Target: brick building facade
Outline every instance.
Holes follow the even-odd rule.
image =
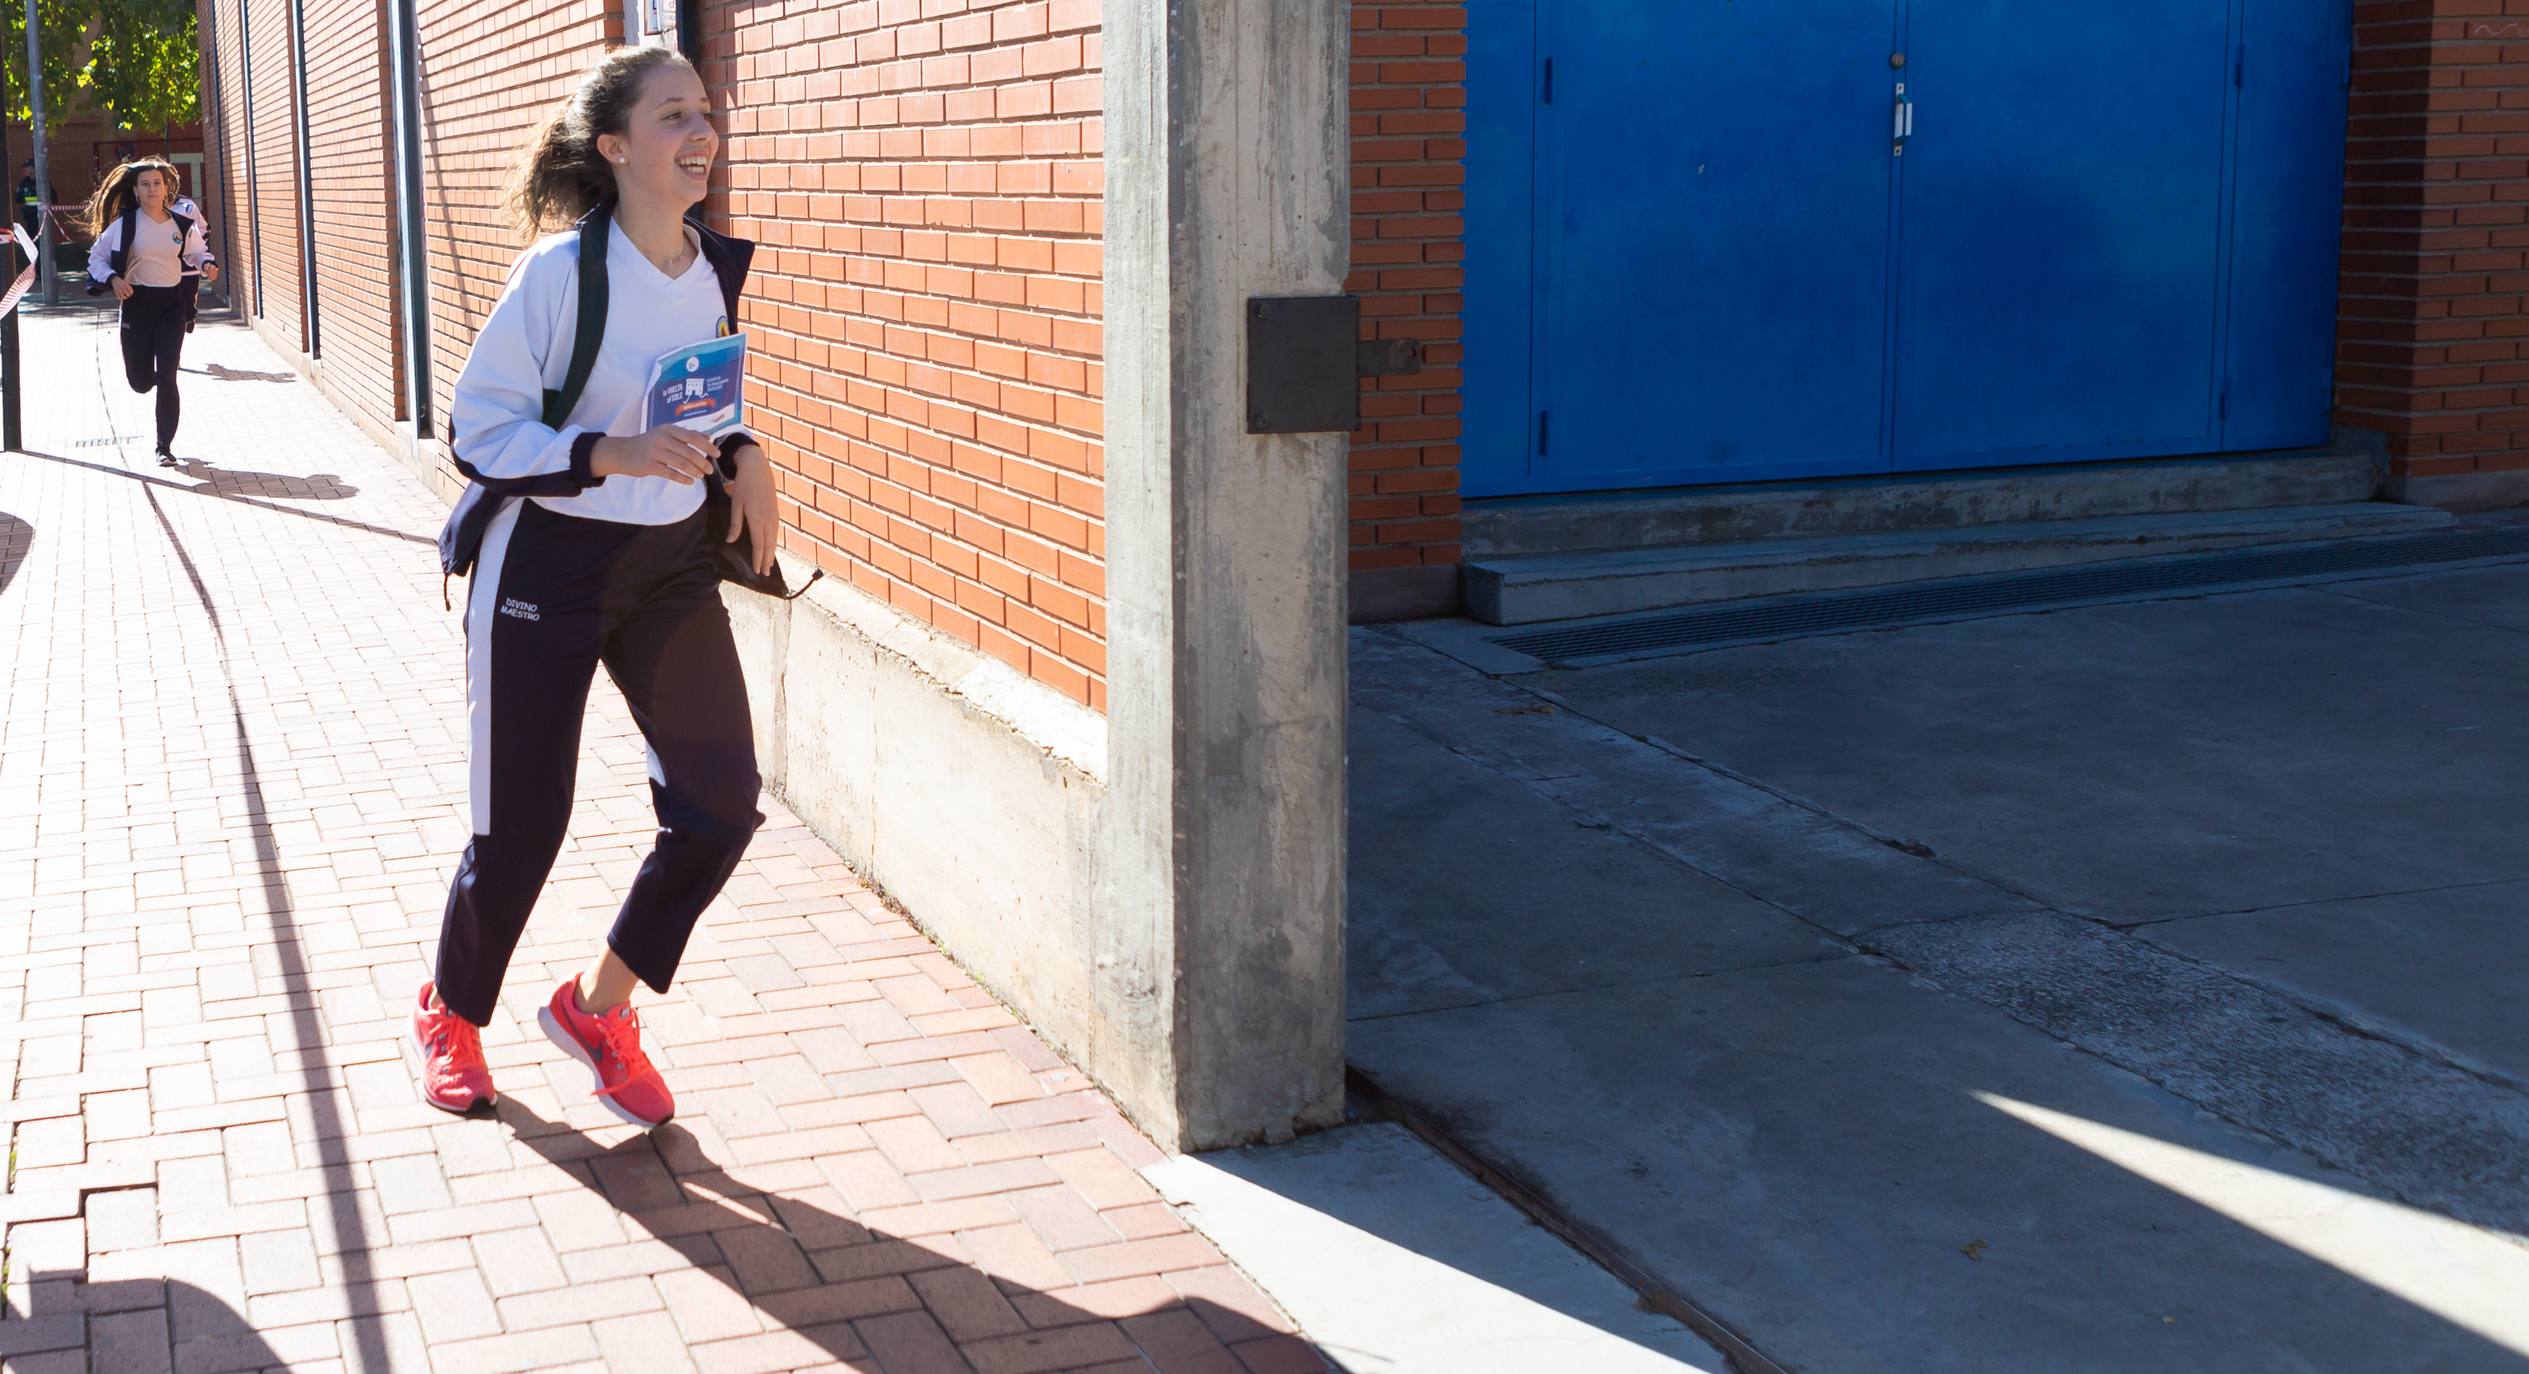
[[[1343,586],[1356,619],[1438,612],[1458,605],[1469,382],[1469,169],[1500,171],[1469,138],[1470,42],[1530,12],[1408,0],[1342,0],[1262,14],[1219,0],[1157,14],[1098,0],[853,0],[769,7],[686,0],[678,35],[724,108],[725,158],[706,213],[762,247],[740,322],[754,344],[749,403],[777,470],[788,553],[830,579],[800,610],[737,606],[771,772],[796,806],[1165,1137],[1218,1142],[1324,1114],[1329,1056],[1296,1081],[1254,1062],[1176,1002],[1210,975],[1336,1045],[1340,869]],[[635,10],[594,0],[200,0],[216,215],[247,316],[368,429],[454,493],[437,423],[470,340],[522,245],[498,201],[515,150]],[[2458,505],[2529,499],[2529,0],[2360,0],[2355,9],[2335,419],[2387,435],[2391,494]],[[1421,371],[1362,383],[1360,428],[1348,436],[1254,436],[1212,414],[1243,386],[1235,314],[1215,309],[1220,284],[1246,295],[1355,293],[1366,337],[1420,342]],[[1213,1109],[1198,1083],[1271,1080],[1269,1107]],[[1320,475],[1341,481],[1316,544]]]
[[[962,818],[979,833],[1063,829],[1034,860],[1025,835],[1004,839],[1006,872],[924,829],[922,857],[886,862],[886,827],[907,809],[832,814],[854,858],[919,908],[928,922],[1110,1083],[1139,1071],[1099,1060],[1153,1054],[1165,1035],[1103,1049],[1036,984],[1101,978],[1072,932],[1010,930],[1006,908],[1036,887],[1115,882],[1115,861],[1090,862],[1109,726],[1104,64],[1099,0],[860,0],[783,8],[688,0],[671,40],[696,59],[724,112],[724,156],[705,213],[760,248],[739,323],[751,338],[750,424],[775,461],[789,555],[828,574],[818,632],[895,645],[961,714],[943,732],[1009,717],[987,744],[1071,821],[1019,815],[996,827],[979,801]],[[592,0],[391,0],[201,0],[214,216],[244,317],[344,410],[450,496],[459,486],[440,424],[471,340],[525,243],[500,202],[517,150],[597,55],[645,12]],[[756,679],[769,774],[819,772],[834,718],[794,729],[762,677]],[[782,665],[806,633],[764,629],[753,606],[736,606],[751,671],[825,690]],[[958,937],[962,919],[1001,924],[1001,955]],[[1194,1102],[1168,1100],[1141,1114],[1164,1137]],[[1422,225],[1408,251],[1446,257],[1445,237]],[[1331,1048],[1309,1081],[1332,1082]],[[1407,404],[1445,409],[1442,389]],[[1205,1127],[1223,1139],[1265,1127]]]
[[[2426,500],[2469,504],[2529,501],[2529,0],[2361,0],[2356,9],[2357,45],[2352,70],[2337,399],[2341,421],[2386,435],[2394,488]]]

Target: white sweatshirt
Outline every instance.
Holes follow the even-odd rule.
[[[590,478],[587,465],[596,437],[642,432],[644,391],[652,365],[662,353],[729,333],[718,275],[698,250],[685,272],[670,280],[615,226],[609,230],[607,335],[581,395],[559,431],[542,424],[543,393],[564,383],[573,351],[578,298],[576,230],[548,235],[523,254],[478,334],[456,381],[449,420],[454,455],[471,473],[494,480],[550,476],[563,491]],[[668,478],[613,476],[569,494],[546,489],[529,497],[557,513],[638,525],[669,525],[695,512],[706,497],[703,483],[680,484]]]
[[[196,203],[191,197],[179,195],[170,207],[174,213],[184,216],[192,220],[205,239],[205,249],[199,260],[187,261],[184,266],[185,276],[198,276],[201,263],[215,261],[215,256],[207,249],[207,222]]]
[[[136,244],[126,256],[126,279],[132,284],[166,288],[178,285],[185,270],[210,257],[201,219],[195,218],[179,244],[173,218],[154,222],[145,210],[134,218]],[[88,261],[90,280],[103,283],[112,273],[112,254],[123,240],[123,217],[118,215],[108,221],[92,245]]]

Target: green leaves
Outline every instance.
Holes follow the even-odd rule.
[[[146,131],[199,118],[199,78],[195,7],[187,0],[34,0],[43,55],[43,74],[48,120],[82,107],[103,110],[120,128]],[[31,113],[27,98],[25,0],[0,0],[5,19],[9,87],[7,107],[9,118],[25,120]]]

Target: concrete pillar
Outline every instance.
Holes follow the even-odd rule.
[[[1100,843],[1099,995],[1105,1027],[1087,1065],[1161,1142],[1196,1148],[1275,1138],[1339,1120],[1342,1092],[1346,436],[1246,434],[1244,304],[1249,297],[1339,294],[1348,258],[1347,0],[1107,0],[1103,12],[1106,167],[1105,300],[1110,772]]]

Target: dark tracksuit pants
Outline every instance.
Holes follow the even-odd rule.
[[[121,302],[118,332],[128,383],[135,393],[156,392],[156,445],[162,453],[171,446],[181,416],[177,380],[188,315],[182,286],[154,287],[134,284],[131,296]]]
[[[566,834],[588,690],[601,661],[618,685],[650,747],[650,783],[660,829],[608,936],[609,947],[654,991],[667,989],[699,915],[725,884],[763,818],[748,702],[702,511],[672,526],[641,526],[561,515],[523,498],[512,502],[491,522],[472,579],[466,619],[474,832],[451,885],[437,963],[439,995],[457,1015],[487,1024],[526,920]]]

